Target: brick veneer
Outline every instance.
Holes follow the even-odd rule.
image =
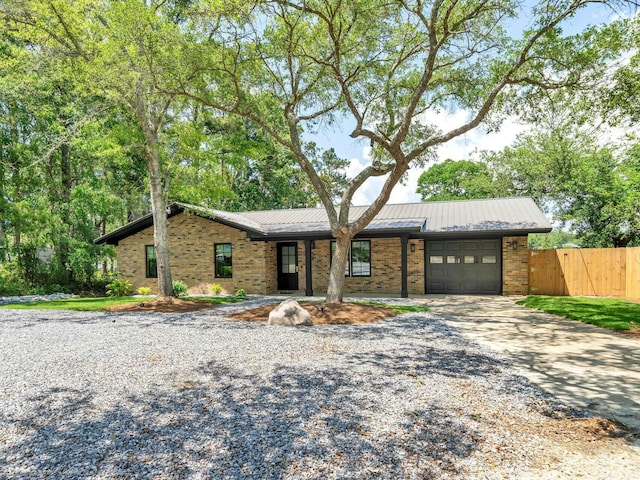
[[[503,237],[502,243],[503,269],[503,295],[526,295],[528,292],[528,236],[513,236],[511,237]],[[512,248],[512,242],[517,242],[517,251]]]
[[[277,241],[251,241],[245,232],[196,215],[181,213],[170,218],[168,228],[173,279],[185,281],[189,287],[189,293],[209,293],[210,284],[219,283],[226,293],[232,293],[241,288],[252,294],[271,294],[277,292]],[[371,277],[345,277],[345,293],[377,294],[399,296],[401,292],[401,238],[373,238],[371,242]],[[153,245],[153,228],[149,227],[120,241],[117,248],[118,270],[119,278],[129,280],[135,288],[143,286],[150,287],[154,293],[157,288],[156,279],[146,278],[145,245]],[[503,258],[503,295],[526,294],[528,289],[528,261],[527,236],[503,238],[502,246]],[[408,294],[420,295],[425,293],[424,240],[410,239],[407,246],[408,264]],[[315,296],[326,294],[330,265],[330,240],[315,240],[312,252],[312,285]],[[214,247],[215,243],[232,243],[233,279],[215,278],[214,263]],[[304,241],[297,241],[299,276],[299,293],[304,294],[306,278]],[[508,243],[518,241],[518,249],[514,250]]]
[[[241,287],[249,293],[266,294],[275,290],[267,272],[275,271],[275,254],[265,242],[252,242],[244,232],[192,214],[182,213],[170,218],[168,226],[169,247],[171,255],[170,260],[173,279],[184,281],[189,287],[189,293],[209,293],[209,286],[214,283],[220,284],[226,293],[233,293]],[[118,270],[119,278],[129,280],[135,288],[143,286],[150,287],[153,292],[157,291],[157,281],[153,278],[146,278],[145,253],[145,245],[153,245],[153,227],[149,227],[120,241],[117,248]],[[214,261],[214,247],[215,243],[232,243],[233,279],[215,278]]]
[[[372,238],[371,243],[371,277],[347,277],[344,282],[345,288],[345,293],[363,293],[400,296],[402,285],[400,258],[400,238]],[[313,294],[321,294],[326,293],[329,280],[330,258],[330,240],[316,240],[312,255],[313,281]],[[407,280],[409,293],[419,295],[424,293],[424,242],[416,240],[410,240],[416,245],[415,252],[411,252],[411,248],[407,247],[408,276]]]

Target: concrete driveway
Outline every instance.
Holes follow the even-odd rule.
[[[495,296],[432,296],[423,299],[432,311],[460,330],[462,334],[503,354],[531,381],[571,406],[589,409],[605,417],[616,420],[640,433],[640,339],[628,337],[603,329],[514,304],[519,298]]]

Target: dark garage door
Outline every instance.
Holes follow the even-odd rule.
[[[426,293],[467,294],[501,294],[501,239],[484,239],[482,240],[462,240],[426,241]]]

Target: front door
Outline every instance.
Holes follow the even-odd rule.
[[[297,247],[297,243],[278,243],[277,248],[278,276],[278,290],[298,290],[298,268]]]

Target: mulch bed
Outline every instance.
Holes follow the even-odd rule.
[[[388,318],[398,316],[397,312],[390,308],[379,306],[345,302],[341,303],[300,302],[301,307],[307,310],[311,314],[314,325],[368,324],[382,321]],[[276,305],[272,304],[251,309],[230,315],[229,318],[253,322],[268,321],[269,314]]]

